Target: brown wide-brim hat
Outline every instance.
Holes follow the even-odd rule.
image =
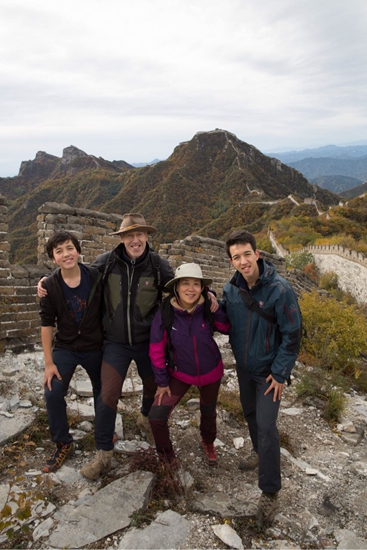
[[[111,235],[121,235],[133,231],[139,231],[139,230],[147,232],[149,234],[155,233],[158,231],[155,227],[147,225],[143,216],[139,213],[128,213],[123,215],[123,219],[121,224],[119,230],[110,234]]]

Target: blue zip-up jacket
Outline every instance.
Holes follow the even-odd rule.
[[[284,383],[289,377],[299,352],[302,330],[302,324],[301,315],[296,295],[290,283],[280,276],[271,262],[259,258],[258,262],[260,274],[259,278],[255,285],[249,290],[243,276],[237,270],[231,280],[227,282],[223,290],[223,298],[220,302],[230,321],[231,327],[229,340],[235,357],[238,369],[245,369],[256,374],[272,374],[275,380],[280,383]],[[241,288],[243,292],[248,292],[258,303],[268,315],[276,318],[276,325],[248,308],[241,297]]]

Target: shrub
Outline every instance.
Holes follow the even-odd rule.
[[[296,394],[301,397],[306,397],[310,396],[317,399],[321,404],[323,417],[330,423],[335,423],[340,421],[342,412],[344,411],[345,400],[342,393],[350,387],[347,381],[339,372],[331,372],[326,370],[319,366],[305,368],[300,373],[300,377],[296,383]]]
[[[327,271],[320,275],[319,284],[319,288],[325,290],[329,291],[333,289],[337,289],[338,287],[338,275],[335,273],[331,271]]]
[[[312,264],[307,264],[304,268],[304,273],[312,280],[316,282],[318,282],[319,278],[319,271],[317,267],[314,263],[310,263]]]
[[[343,396],[343,392],[337,388],[332,388],[327,395],[327,400],[325,405],[324,414],[325,419],[329,422],[336,422],[340,421],[341,417],[341,413],[342,413],[345,407],[345,400]]]
[[[315,363],[320,365],[327,369],[335,369],[346,375],[355,374],[361,367],[361,355],[367,353],[367,319],[355,304],[349,304],[344,300],[339,302],[333,297],[328,295],[320,296],[316,290],[310,293],[303,293],[300,299],[300,304],[306,335],[302,341],[301,350],[313,358]]]
[[[314,258],[312,254],[308,251],[304,251],[302,252],[296,252],[291,254],[285,258],[286,266],[291,268],[295,268],[303,271],[307,264],[314,264]]]

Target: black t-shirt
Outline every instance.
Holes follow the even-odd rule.
[[[87,308],[89,293],[90,295],[91,285],[90,274],[87,268],[83,264],[79,264],[81,272],[81,280],[79,285],[73,288],[69,287],[61,277],[64,296],[71,315],[75,320],[78,326],[79,326],[82,319]]]

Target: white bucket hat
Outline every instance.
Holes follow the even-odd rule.
[[[185,278],[194,278],[202,280],[204,286],[210,285],[212,283],[212,279],[206,278],[203,277],[201,268],[198,264],[194,263],[186,263],[179,266],[175,271],[175,277],[168,282],[165,286],[166,288],[171,289],[175,282],[180,279]]]

